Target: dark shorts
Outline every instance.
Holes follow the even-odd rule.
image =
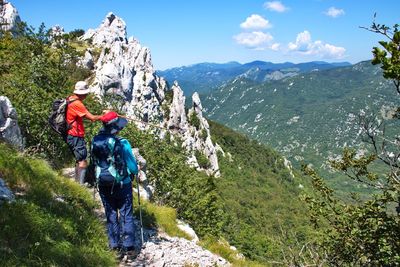
[[[79,137],[68,135],[66,141],[68,145],[68,146],[74,155],[76,161],[81,161],[86,160],[87,156],[87,150],[86,143],[83,137]]]

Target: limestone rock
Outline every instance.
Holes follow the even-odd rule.
[[[85,52],[85,53],[84,57],[79,60],[78,65],[82,67],[86,68],[90,70],[93,70],[94,68],[94,60],[93,55],[91,49],[87,49]]]
[[[90,42],[101,49],[100,57],[94,65],[95,78],[92,87],[95,93],[107,103],[104,97],[111,99],[115,99],[122,98],[123,104],[123,110],[131,117],[148,122],[158,122],[162,118],[161,103],[164,98],[164,91],[166,88],[166,82],[155,75],[151,60],[151,56],[150,51],[147,47],[143,47],[136,39],[132,37],[128,39],[126,35],[126,26],[124,21],[110,12],[107,15],[102,24],[95,30],[89,30],[83,35],[81,39]]]
[[[190,125],[185,109],[185,97],[182,90],[176,81],[170,91],[167,82],[162,78],[156,75],[152,64],[150,50],[142,46],[134,37],[126,38],[126,26],[124,21],[110,12],[99,27],[95,30],[89,30],[80,38],[101,49],[100,55],[93,68],[95,76],[94,81],[91,85],[95,93],[106,105],[116,100],[122,102],[122,110],[134,121],[141,121],[145,123],[136,123],[141,130],[151,128],[147,122],[166,127],[170,132],[183,140],[183,145],[191,155],[188,159],[191,165],[199,169],[205,170],[209,175],[220,176],[216,150],[211,140],[208,122],[202,115],[202,106],[198,93],[193,95],[193,107],[188,115],[194,114],[199,121],[197,126]],[[199,166],[198,161],[194,156],[195,151],[200,151],[209,161],[209,166]],[[166,92],[172,92],[172,98],[166,99]],[[165,136],[165,130],[157,133],[161,137]],[[81,64],[88,61],[91,56],[87,55],[88,60],[82,60]],[[144,175],[141,171],[140,178]]]
[[[8,31],[15,32],[17,28],[18,23],[22,22],[21,21],[17,10],[12,4],[7,1],[3,0],[0,0],[0,29],[4,31]]]
[[[138,177],[137,177],[141,185],[139,187],[139,192],[141,196],[142,197],[147,200],[151,200],[153,196],[154,192],[154,186],[150,184],[146,174],[147,166],[147,161],[140,155],[139,150],[138,148],[133,148],[133,153],[137,162],[139,169]],[[136,188],[134,192],[137,192]],[[138,181],[133,181],[134,183]]]
[[[197,125],[190,125],[190,130],[186,132],[184,142],[184,146],[190,151],[198,151],[206,157],[208,161],[208,165],[205,169],[208,174],[216,177],[220,177],[220,172],[216,148],[212,142],[211,138],[210,129],[209,125],[207,121],[203,116],[201,103],[200,98],[197,92],[195,92],[192,97],[193,107],[189,111],[188,117],[190,118],[190,121]],[[205,166],[199,166],[203,168]]]
[[[187,119],[185,109],[185,97],[183,92],[178,83],[175,81],[173,86],[172,87],[173,97],[172,102],[169,108],[170,109],[168,121],[167,126],[167,128],[173,131],[183,133],[187,130]]]
[[[11,202],[15,200],[15,197],[13,193],[6,185],[3,179],[0,178],[0,205],[3,202]]]
[[[201,267],[216,266],[232,266],[226,260],[204,249],[192,242],[182,238],[172,237],[164,235],[156,235],[150,237],[139,251],[138,257],[131,262],[125,263],[121,263],[120,266],[152,266],[156,267],[169,266],[197,266]]]
[[[110,11],[106,16],[102,23],[97,30],[89,30],[84,34],[83,39],[86,40],[90,39],[92,44],[99,46],[106,44],[110,44],[116,41],[124,41],[126,38],[126,25],[124,21],[120,18],[116,16]]]
[[[22,136],[21,131],[18,125],[17,118],[17,112],[13,107],[9,99],[4,96],[0,96],[0,139],[14,146],[19,149],[24,149],[24,140]]]
[[[190,225],[182,221],[177,219],[177,224],[178,228],[189,235],[192,239],[191,241],[195,243],[199,241],[199,239],[197,235],[193,229],[193,228],[190,227]]]

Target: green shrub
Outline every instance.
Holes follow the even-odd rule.
[[[197,171],[190,167],[185,163],[187,159],[187,155],[180,145],[176,146],[164,141],[149,133],[138,130],[133,124],[129,124],[120,134],[128,139],[134,147],[139,147],[141,155],[148,161],[147,172],[148,179],[155,187],[154,199],[161,205],[167,205],[176,209],[178,217],[183,219],[190,224],[200,237],[206,234],[217,236],[221,233],[221,227],[224,221],[224,217],[221,206],[221,202],[216,191],[215,179]]]
[[[194,113],[191,113],[188,119],[189,124],[193,126],[198,130],[200,129],[200,120],[197,115],[193,112]]]
[[[195,156],[200,167],[204,169],[208,169],[211,165],[209,159],[201,152],[197,150],[195,152]]]
[[[54,133],[49,126],[47,120],[50,113],[53,100],[57,98],[64,98],[72,93],[73,86],[77,80],[82,80],[88,76],[89,72],[76,66],[79,54],[67,42],[52,49],[42,27],[37,34],[26,28],[16,37],[6,34],[0,36],[0,77],[2,81],[0,88],[0,94],[8,97],[17,111],[19,118],[19,122],[23,135],[26,139],[26,146],[29,151],[45,156],[53,162],[61,164],[69,161],[71,157],[62,139]]]

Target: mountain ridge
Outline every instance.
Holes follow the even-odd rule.
[[[237,62],[217,63],[200,63],[168,69],[162,71],[156,70],[157,74],[164,77],[170,84],[177,79],[184,89],[185,93],[189,94],[195,91],[202,93],[211,91],[225,82],[232,80],[239,76],[244,75],[248,72],[253,72],[252,78],[254,81],[261,82],[272,79],[280,79],[285,77],[288,75],[273,75],[273,73],[279,71],[293,76],[297,74],[314,70],[320,70],[348,66],[352,64],[348,62],[342,62],[330,63],[322,61],[315,61],[300,63],[293,63],[289,62],[279,63],[275,63],[258,60],[241,64]]]

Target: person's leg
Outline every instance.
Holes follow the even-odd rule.
[[[123,249],[128,250],[134,250],[134,241],[135,237],[134,232],[134,219],[133,215],[132,194],[132,186],[130,182],[129,184],[125,184],[121,190],[119,190],[121,194],[119,200],[119,206],[120,220],[122,235],[122,245]]]
[[[77,163],[75,174],[75,180],[81,184],[83,184],[85,180],[87,164],[86,157],[87,159],[87,152],[86,143],[83,137],[79,137],[67,135],[67,143],[69,147],[73,153]]]
[[[111,187],[105,186],[99,186],[99,192],[105,211],[107,222],[107,229],[109,244],[110,249],[118,249],[120,245],[120,233],[118,215],[117,201],[111,193]]]
[[[78,171],[77,182],[81,183],[79,184],[84,184],[86,175],[87,167],[87,161],[85,160],[78,162]]]
[[[126,250],[130,250],[134,249],[135,239],[135,226],[133,220],[133,216],[132,193],[132,184],[130,183],[123,186],[122,191],[124,196],[121,200],[121,207],[119,211],[120,215],[120,220],[122,232],[122,245]]]

